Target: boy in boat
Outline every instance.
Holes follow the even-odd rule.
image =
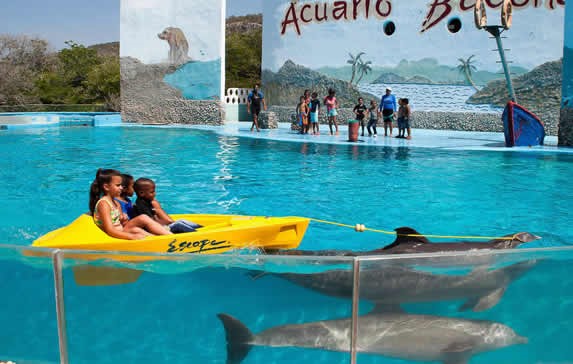
[[[160,203],[156,199],[156,187],[154,181],[148,178],[138,178],[134,184],[134,188],[137,198],[133,210],[134,216],[142,215],[143,214],[149,216],[161,224],[167,226],[172,233],[182,233],[195,231],[198,228],[203,226],[183,219],[175,221],[163,210]]]

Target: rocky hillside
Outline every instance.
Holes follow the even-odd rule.
[[[335,89],[337,98],[342,107],[351,107],[355,105],[358,98],[361,96],[368,100],[372,98],[378,100],[376,96],[358,91],[355,86],[346,81],[334,79],[288,60],[284,64],[276,73],[268,70],[263,70],[264,90],[266,98],[270,105],[295,106],[306,88],[315,91],[319,94],[319,99],[323,99],[328,93],[329,88]]]
[[[381,75],[375,80],[371,82],[374,84],[399,83],[402,84],[433,84],[434,82],[426,77],[420,76],[414,76],[410,78],[406,78],[398,75],[394,73],[385,73]]]
[[[106,43],[91,45],[86,48],[95,49],[100,57],[115,57],[119,58],[119,42],[108,42],[110,43]]]
[[[512,82],[518,103],[539,116],[546,125],[546,128],[551,128],[556,130],[559,120],[562,86],[562,59],[556,61],[548,62],[537,67],[531,71],[518,77],[512,78]],[[497,80],[489,83],[481,90],[470,97],[467,102],[473,104],[493,104],[503,107],[509,99],[507,88],[504,80]]]
[[[226,34],[239,33],[246,33],[254,31],[262,32],[262,14],[251,14],[253,15],[237,16],[233,16],[226,19]]]

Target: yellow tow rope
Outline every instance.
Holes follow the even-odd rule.
[[[470,239],[511,240],[515,239],[515,235],[511,236],[498,237],[484,236],[467,236],[445,235],[439,235],[405,234],[400,234],[400,236],[420,237],[433,238],[456,239]],[[358,232],[371,231],[373,232],[391,235],[396,235],[396,231],[391,231],[378,229],[368,228],[363,224],[357,224],[353,226],[351,225],[335,222],[312,218],[309,218],[311,221],[343,227],[351,228]]]

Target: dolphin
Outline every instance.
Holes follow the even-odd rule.
[[[360,281],[359,292],[360,298],[379,304],[387,305],[387,310],[400,311],[399,305],[403,303],[455,300],[467,300],[460,306],[460,311],[471,310],[477,312],[486,310],[496,305],[504,294],[509,284],[520,277],[536,264],[536,260],[528,260],[490,271],[487,267],[480,267],[465,275],[439,274],[417,270],[398,265],[388,265],[367,269],[360,272]],[[349,270],[332,270],[324,272],[308,273],[263,273],[263,275],[271,274],[306,288],[331,296],[343,298],[351,298],[353,290],[353,272]]]
[[[527,338],[518,335],[508,326],[491,321],[396,313],[371,313],[358,318],[358,325],[356,349],[360,353],[371,353],[401,359],[423,361],[439,361],[445,364],[464,364],[475,354],[517,344],[527,343]],[[351,318],[338,319],[272,327],[257,334],[252,333],[242,322],[227,314],[221,313],[217,315],[225,329],[227,341],[227,364],[240,364],[253,346],[290,347],[299,347],[344,352],[350,352]]]
[[[515,248],[525,243],[540,239],[540,237],[527,232],[521,232],[513,234],[505,235],[508,239],[495,239],[484,242],[469,242],[463,241],[441,242],[431,242],[425,237],[414,229],[409,227],[401,227],[395,229],[397,235],[394,242],[381,248],[369,251],[333,250],[302,250],[274,251],[270,250],[264,251],[269,254],[282,255],[338,256],[357,256],[376,255],[395,254],[418,253],[428,253],[477,250],[486,249],[510,249]]]

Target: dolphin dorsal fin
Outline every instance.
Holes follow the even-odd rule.
[[[391,244],[382,249],[390,249],[399,245],[403,243],[416,243],[425,244],[430,243],[428,239],[423,236],[417,231],[415,229],[408,227],[400,227],[395,229],[396,233],[396,237],[395,241]],[[411,236],[413,235],[419,235],[421,236]]]

